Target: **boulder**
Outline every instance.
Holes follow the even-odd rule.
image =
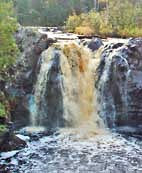
[[[26,146],[26,142],[20,138],[16,136],[12,133],[11,132],[7,132],[3,134],[4,135],[0,137],[0,150],[1,152],[5,152],[14,150],[18,150],[21,149],[21,148]]]
[[[103,44],[102,40],[99,38],[93,38],[88,42],[86,43],[88,48],[92,50],[93,52],[99,49]]]

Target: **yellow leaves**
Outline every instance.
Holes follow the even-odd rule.
[[[76,27],[75,32],[76,33],[78,34],[90,36],[94,34],[94,32],[92,28],[88,26],[79,26],[81,27]]]
[[[74,15],[73,16],[69,16],[69,17],[66,23],[66,27],[69,32],[74,32],[76,27],[80,26],[81,22],[82,22],[80,16]]]
[[[77,16],[77,15],[70,16],[67,22],[66,21],[68,31],[70,31],[74,32],[78,34],[89,35],[98,35],[106,37],[107,36],[113,36],[113,37],[117,36],[124,37],[134,37],[138,36],[141,37],[142,35],[142,7],[142,3],[137,7],[136,7],[128,0],[124,1],[124,0],[119,1],[115,0],[111,0],[113,1],[110,1],[107,8],[102,11],[97,12],[92,10],[88,13],[84,13]]]

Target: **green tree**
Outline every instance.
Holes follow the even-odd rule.
[[[17,46],[14,39],[14,33],[16,30],[17,25],[16,21],[13,17],[13,11],[12,4],[13,3],[9,2],[8,3],[3,0],[0,0],[0,71],[6,70],[10,65],[14,63],[17,56],[18,50]]]
[[[79,14],[82,12],[88,12],[93,6],[93,0],[49,0],[13,0],[15,5],[16,12],[19,23],[23,25],[36,25],[47,26],[45,25],[51,26],[64,25],[65,20],[67,19],[69,15],[75,14]]]
[[[5,82],[8,78],[9,80],[8,73],[8,69],[14,64],[18,54],[18,49],[14,38],[14,34],[16,30],[17,26],[17,23],[15,19],[14,20],[13,6],[12,1],[0,0],[0,82],[3,81]],[[1,85],[0,88],[0,118],[2,118],[2,119],[7,117],[8,119],[9,109],[9,103],[7,98],[1,88]],[[6,128],[4,124],[2,126],[0,123],[0,134],[6,130]]]
[[[30,0],[15,0],[14,3],[16,13],[17,17],[19,23],[23,25],[29,25],[29,18],[30,14],[29,16],[30,4]]]
[[[142,34],[142,29],[141,31],[142,25],[141,23],[142,19],[142,5],[140,2],[139,4],[137,0],[135,2],[131,0],[124,0],[126,1],[120,0],[111,0],[109,1],[108,10],[106,16],[108,16],[108,24],[111,25],[112,29],[114,33],[118,33],[118,35],[122,35],[139,36]]]

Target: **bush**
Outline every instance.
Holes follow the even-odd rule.
[[[70,16],[66,23],[66,27],[68,31],[72,31],[81,34],[97,35],[104,36],[110,36],[135,37],[142,36],[142,3],[141,3],[137,6],[130,1],[128,0],[122,1],[124,0],[111,0],[108,5],[108,7],[104,9],[106,10],[95,12],[97,11],[90,11],[89,13],[85,13],[78,16],[74,15],[75,16]]]
[[[1,102],[0,105],[0,117],[5,117],[6,115],[6,111],[5,107]]]
[[[75,29],[81,25],[82,21],[80,16],[78,15],[72,15],[74,16],[69,16],[69,17],[66,23],[66,29],[70,32],[75,32]]]
[[[14,39],[14,32],[16,31],[17,25],[16,21],[13,17],[12,3],[1,0],[0,3],[0,71],[7,69],[8,67],[14,63],[18,53],[18,49],[16,43]]]
[[[81,27],[76,27],[75,32],[76,33],[81,35],[85,35],[89,36],[93,35],[94,31],[93,33],[93,29],[88,26],[79,26]]]
[[[123,37],[128,37],[126,36],[133,37],[141,37],[142,35],[142,29],[135,27],[134,28],[128,29],[129,28],[124,28],[124,29],[119,31],[119,35]]]
[[[92,28],[94,32],[94,33],[99,34],[101,22],[101,14],[98,12],[92,11],[88,13],[88,18],[87,19],[90,24],[89,24]]]
[[[11,1],[9,0],[0,0],[0,81],[4,81],[4,83],[11,79],[11,75],[9,73],[9,69],[15,62],[19,52],[17,47],[16,42],[14,38],[14,34],[17,28],[17,24],[16,20],[13,15],[13,5]],[[3,124],[5,123],[5,119],[8,118],[9,114],[10,107],[9,100],[8,96],[5,95],[3,91],[0,90],[0,117],[2,121],[2,125],[0,123],[0,133],[4,132],[6,130],[6,126],[4,125]]]
[[[5,118],[7,114],[6,109],[4,105],[5,104],[0,103],[0,118]],[[7,130],[6,125],[2,124],[0,124],[0,136],[2,134]]]
[[[6,126],[4,125],[0,125],[0,135],[1,135],[8,130]]]

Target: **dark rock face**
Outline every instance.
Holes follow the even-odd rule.
[[[33,90],[33,86],[36,80],[36,78],[40,64],[39,65],[40,58],[40,54],[46,49],[53,43],[55,42],[54,40],[50,39],[47,38],[47,35],[39,33],[36,29],[31,28],[27,27],[21,27],[17,32],[15,35],[16,40],[18,45],[21,52],[18,59],[17,64],[13,68],[15,79],[12,83],[7,85],[7,92],[10,96],[14,96],[16,99],[16,103],[14,108],[12,112],[11,111],[12,117],[12,121],[16,122],[18,126],[21,125],[27,125],[29,121],[28,99]]]
[[[102,40],[99,38],[92,38],[90,41],[89,39],[83,40],[83,45],[88,47],[90,50],[94,52],[95,51],[99,49],[103,44]]]
[[[21,148],[26,146],[26,142],[23,140],[19,138],[12,133],[11,132],[7,132],[3,134],[4,135],[0,137],[0,151],[2,152],[6,152],[8,151],[21,149]]]
[[[16,66],[17,70],[16,75],[16,80],[15,78],[16,85],[18,85],[22,86],[23,94],[26,92],[27,93],[31,93],[32,87],[36,77],[39,59],[40,58],[40,54],[45,50],[53,43],[54,43],[54,40],[50,39],[47,38],[47,35],[43,34],[41,34],[35,30],[34,29],[26,28],[20,28],[22,29],[18,30],[16,36],[15,35],[20,51],[21,49],[21,54]]]
[[[49,75],[49,78],[46,85],[46,89],[47,89],[45,97],[47,101],[47,108],[50,108],[47,111],[48,118],[48,122],[53,122],[52,125],[56,128],[58,126],[62,127],[63,125],[64,127],[64,121],[62,117],[63,113],[63,100],[61,84],[63,81],[59,78],[61,78],[60,76],[62,73],[60,65],[60,54],[56,53],[55,52],[55,57],[48,75]],[[44,125],[47,126],[47,125],[46,121]],[[51,126],[51,123],[50,124]]]
[[[104,119],[107,123],[109,127],[129,126],[134,127],[140,127],[137,129],[141,129],[142,119],[142,90],[142,38],[132,39],[126,44],[111,44],[106,46],[103,51],[101,55],[101,60],[100,64],[98,68],[98,79],[96,85],[99,91],[99,95],[98,100],[100,104],[100,114]]]
[[[88,48],[92,50],[93,51],[95,51],[99,49],[103,44],[102,40],[99,38],[94,38],[89,42],[88,47]]]

